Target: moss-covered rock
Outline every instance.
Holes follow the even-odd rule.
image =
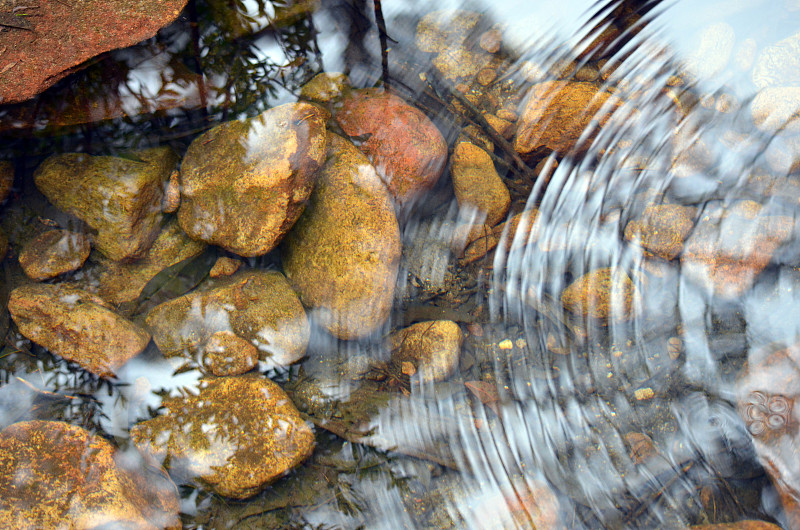
[[[207,354],[208,342],[216,332],[230,332],[257,348],[261,359],[271,366],[285,366],[298,360],[305,354],[310,332],[307,318],[301,302],[280,272],[248,270],[207,282],[201,289],[157,306],[149,312],[146,322],[153,335],[156,344],[165,356],[200,355],[201,360]]]
[[[441,381],[449,377],[457,370],[460,357],[463,334],[459,326],[454,322],[446,320],[420,322],[399,330],[391,335],[389,340],[392,358],[396,362],[412,362],[424,380],[433,381]]]
[[[383,325],[390,313],[401,251],[400,232],[389,194],[366,157],[347,140],[332,134],[329,143],[327,160],[320,172],[316,187],[306,211],[288,236],[283,247],[283,263],[288,279],[296,288],[304,304],[310,308],[312,318],[338,338],[350,339],[368,335]]]
[[[39,281],[53,278],[61,274],[73,271],[81,267],[90,254],[91,246],[87,238],[82,233],[63,230],[49,230],[40,234],[25,245],[19,255],[19,262],[25,273],[29,278]]]
[[[120,465],[117,451],[106,439],[64,422],[35,420],[15,423],[0,431],[0,519],[4,528],[105,528],[180,529],[178,491],[162,469],[133,468],[128,457],[123,458],[129,465]]]
[[[97,156],[75,153],[54,155],[45,160],[34,173],[35,184],[56,207],[81,219],[98,232],[93,245],[110,259],[125,261],[141,257],[155,240],[165,220],[161,205],[166,184],[177,161],[177,155],[167,146],[131,152],[127,157]]]
[[[178,216],[181,227],[192,238],[220,246],[241,256],[259,256],[272,250],[301,214],[313,186],[316,172],[323,162],[325,153],[327,112],[318,106],[302,102],[278,106],[248,120],[228,122],[213,128],[195,139],[189,147],[181,165],[181,201]]]
[[[451,173],[455,194],[460,208],[472,207],[486,217],[481,222],[493,227],[502,221],[508,211],[510,204],[510,193],[495,169],[494,165],[488,153],[476,145],[466,142],[461,142],[456,146],[451,163]]]
[[[196,480],[220,495],[242,499],[254,495],[302,462],[312,453],[315,444],[314,435],[286,394],[279,386],[260,375],[226,377],[202,382],[198,394],[165,399],[163,403],[167,413],[140,423],[131,428],[131,438],[142,453],[160,462],[168,461],[171,472],[182,481]]]
[[[114,312],[102,299],[86,291],[65,284],[32,284],[18,287],[11,292],[7,307],[20,332],[26,337],[57,355],[79,364],[88,371],[102,377],[111,377],[127,361],[142,352],[150,340],[150,335],[143,329]]]

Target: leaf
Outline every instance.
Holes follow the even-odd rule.
[[[499,405],[500,401],[500,397],[495,384],[493,383],[482,381],[466,381],[465,385],[481,402],[483,404],[490,408],[499,416],[500,412]]]

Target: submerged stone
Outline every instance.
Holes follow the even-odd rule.
[[[226,377],[202,382],[197,395],[167,398],[163,402],[166,412],[162,415],[135,425],[131,430],[131,438],[141,452],[160,462],[168,461],[171,474],[181,482],[195,479],[219,495],[241,499],[251,497],[301,463],[311,455],[315,444],[314,435],[286,394],[279,386],[260,375]]]
[[[96,280],[90,280],[84,288],[95,291],[106,301],[116,305],[135,300],[139,297],[148,282],[163,270],[182,261],[198,255],[206,248],[206,244],[189,238],[180,228],[174,217],[165,226],[147,252],[139,259],[130,263],[122,263],[100,257],[90,276],[96,276]]]
[[[351,137],[358,137],[357,146],[368,158],[394,198],[401,207],[407,205],[436,184],[444,169],[447,157],[447,145],[441,133],[429,118],[419,110],[411,106],[395,95],[376,89],[363,89],[350,92],[340,103],[334,115],[345,134]]]
[[[166,182],[177,161],[175,153],[169,147],[160,147],[131,152],[129,158],[106,156],[92,156],[76,153],[54,155],[45,160],[34,173],[34,179],[37,187],[56,207],[81,219],[97,232],[94,247],[110,259],[124,261],[141,257],[155,240],[165,220],[161,207]]]
[[[488,153],[479,147],[467,142],[461,142],[456,147],[451,164],[451,172],[455,194],[460,208],[472,207],[485,216],[484,223],[492,227],[502,221],[506,214],[510,205],[510,193],[495,169],[494,165]]]
[[[42,233],[27,243],[20,252],[19,261],[26,275],[30,278],[38,281],[53,278],[64,273],[74,271],[81,267],[90,254],[91,246],[87,238],[81,233],[64,230],[51,230]]]
[[[344,92],[350,88],[349,80],[345,74],[341,73],[331,73],[323,72],[318,74],[302,87],[300,93],[300,98],[322,104],[329,103],[343,95]]]
[[[224,256],[220,256],[216,261],[209,272],[209,277],[214,278],[233,275],[241,266],[243,261]]]
[[[319,174],[316,188],[311,197],[309,206],[288,236],[283,247],[282,260],[287,277],[297,290],[303,302],[310,310],[311,317],[332,334],[344,340],[367,336],[382,326],[389,316],[398,272],[401,247],[399,227],[389,194],[366,157],[347,140],[331,134],[326,162]]]
[[[178,490],[161,469],[147,469],[137,462],[135,469],[126,454],[121,456],[107,440],[80,427],[57,421],[34,421],[17,422],[0,431],[0,519],[5,528],[105,528],[180,529]]]
[[[521,114],[514,143],[515,150],[523,156],[528,155],[540,147],[548,148],[562,155],[584,153],[595,139],[600,128],[606,125],[615,109],[621,105],[621,101],[590,83],[577,82],[547,81],[533,86],[528,93]],[[587,131],[591,131],[585,137],[581,138]]]
[[[258,349],[251,343],[229,331],[220,331],[213,334],[206,343],[204,363],[214,375],[219,376],[237,375],[247,372],[257,365],[259,358]]]
[[[150,341],[150,335],[143,329],[114,312],[102,299],[84,290],[62,284],[33,284],[20,286],[11,292],[7,308],[21,333],[34,342],[46,348],[52,353],[79,364],[86,370],[102,377],[112,377],[118,369],[130,359],[141,353]]]
[[[420,50],[426,52],[440,52],[450,47],[463,45],[476,27],[481,17],[481,13],[463,10],[443,10],[429,13],[420,19],[416,29],[415,43]]]
[[[768,265],[774,253],[792,234],[794,223],[792,217],[763,215],[761,204],[750,201],[742,201],[729,208],[709,211],[700,219],[686,243],[681,259],[681,268],[689,279],[706,287],[715,294],[727,298],[739,296],[752,286],[756,278]]]
[[[213,128],[195,139],[189,147],[181,165],[181,203],[178,213],[179,224],[190,237],[216,245],[243,256],[260,256],[272,250],[299,217],[312,190],[316,172],[325,158],[327,112],[316,105],[301,102],[278,106],[250,119],[225,123]]]
[[[645,209],[640,218],[632,220],[626,226],[624,236],[627,241],[635,242],[645,249],[667,260],[671,260],[678,256],[683,248],[684,241],[689,234],[693,227],[692,217],[695,209],[678,205],[666,204],[649,206]]]
[[[399,330],[391,335],[389,340],[392,359],[400,363],[405,362],[411,362],[426,381],[441,381],[447,379],[457,370],[460,357],[463,334],[459,326],[454,322],[446,320],[434,321],[418,322],[406,328]]]
[[[624,271],[614,268],[602,268],[586,273],[564,289],[561,296],[561,301],[565,308],[576,315],[609,321],[617,322],[630,320],[634,315],[634,311],[637,304],[639,295],[632,281]]]
[[[310,332],[307,317],[300,301],[282,274],[275,271],[248,270],[210,281],[201,289],[157,306],[149,312],[146,322],[160,351],[167,357],[200,354],[202,359],[208,352],[208,342],[217,332],[230,332],[257,348],[261,360],[272,366],[286,366],[300,359],[305,354]]]

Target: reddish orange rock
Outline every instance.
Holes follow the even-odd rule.
[[[614,109],[620,106],[622,101],[588,82],[575,82],[547,81],[533,86],[526,97],[514,142],[514,149],[524,157],[540,147],[545,147],[564,155],[572,153],[579,154],[585,152],[596,137],[598,130],[607,123]],[[593,131],[579,142],[579,138],[591,127]]]
[[[685,245],[681,261],[682,269],[692,281],[709,287],[716,295],[727,298],[739,296],[752,286],[756,278],[767,266],[778,247],[790,237],[793,227],[793,218],[786,216],[769,216],[761,214],[761,205],[752,201],[743,201],[726,210],[711,212],[701,218]]]
[[[447,159],[447,145],[441,133],[427,116],[395,95],[376,89],[354,90],[343,99],[338,109],[334,111],[335,117],[345,133],[355,140],[358,147],[369,158],[396,201],[403,207],[434,186],[442,173]]]
[[[127,456],[120,459],[114,447],[102,437],[91,434],[83,428],[58,421],[27,421],[10,425],[0,432],[0,523],[3,528],[97,528],[180,529],[178,491],[162,469],[148,469],[140,465],[133,469]]]

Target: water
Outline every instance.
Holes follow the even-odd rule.
[[[195,136],[217,124],[296,100],[301,85],[320,71],[345,71],[356,88],[377,85],[388,68],[390,87],[430,116],[452,149],[464,123],[486,127],[479,110],[524,106],[530,86],[547,80],[575,78],[608,89],[618,101],[603,108],[611,117],[588,124],[583,152],[552,153],[542,148],[521,158],[495,134],[495,165],[511,193],[510,215],[524,212],[533,228],[498,234],[498,249],[467,265],[457,261],[466,236],[457,228],[476,214],[457,205],[447,169],[436,188],[399,216],[403,250],[393,306],[387,325],[361,340],[338,340],[312,322],[307,356],[290,368],[257,368],[285,388],[316,433],[314,456],[263,492],[244,500],[231,500],[197,486],[177,468],[171,474],[180,485],[182,522],[188,528],[451,528],[681,528],[693,524],[759,519],[794,528],[797,491],[794,353],[782,349],[797,342],[797,255],[794,226],[798,205],[796,122],[753,118],[765,90],[796,86],[796,35],[800,6],[794,1],[739,0],[735,2],[569,2],[439,3],[435,9],[461,9],[483,14],[469,45],[494,26],[502,29],[503,45],[494,58],[495,82],[451,81],[413,41],[420,18],[433,8],[424,2],[382,2],[390,49],[383,65],[372,3],[324,2],[320,5],[245,2],[225,21],[213,2],[192,4],[177,22],[138,47],[114,52],[95,66],[62,81],[32,104],[0,107],[4,159],[13,159],[18,179],[1,221],[15,251],[4,261],[5,296],[25,279],[14,257],[36,223],[75,223],[51,207],[33,185],[32,173],[48,154],[63,152],[110,154],[166,143],[182,155]],[[164,358],[153,344],[109,380],[97,378],[22,338],[4,312],[5,346],[2,352],[1,425],[29,419],[60,419],[104,435],[128,455],[136,455],[128,430],[158,413],[164,397],[196,392],[201,370],[193,356]],[[396,328],[434,319],[454,320],[465,334],[457,374],[434,384],[394,363],[382,336]],[[145,295],[119,309],[140,323],[152,306],[196,288],[222,251],[213,248],[150,281]],[[565,309],[564,290],[587,273],[610,270],[609,315],[598,318]],[[667,222],[660,231],[676,227],[663,205],[680,210],[689,221],[676,252],[643,248],[628,231],[631,221]],[[76,97],[110,102],[106,122],[87,118],[64,104]],[[242,260],[246,268],[281,270],[279,252]],[[611,24],[618,33],[605,50],[580,53]],[[161,83],[171,77],[191,80],[204,73],[203,84]],[[468,69],[466,55],[449,65]]]

